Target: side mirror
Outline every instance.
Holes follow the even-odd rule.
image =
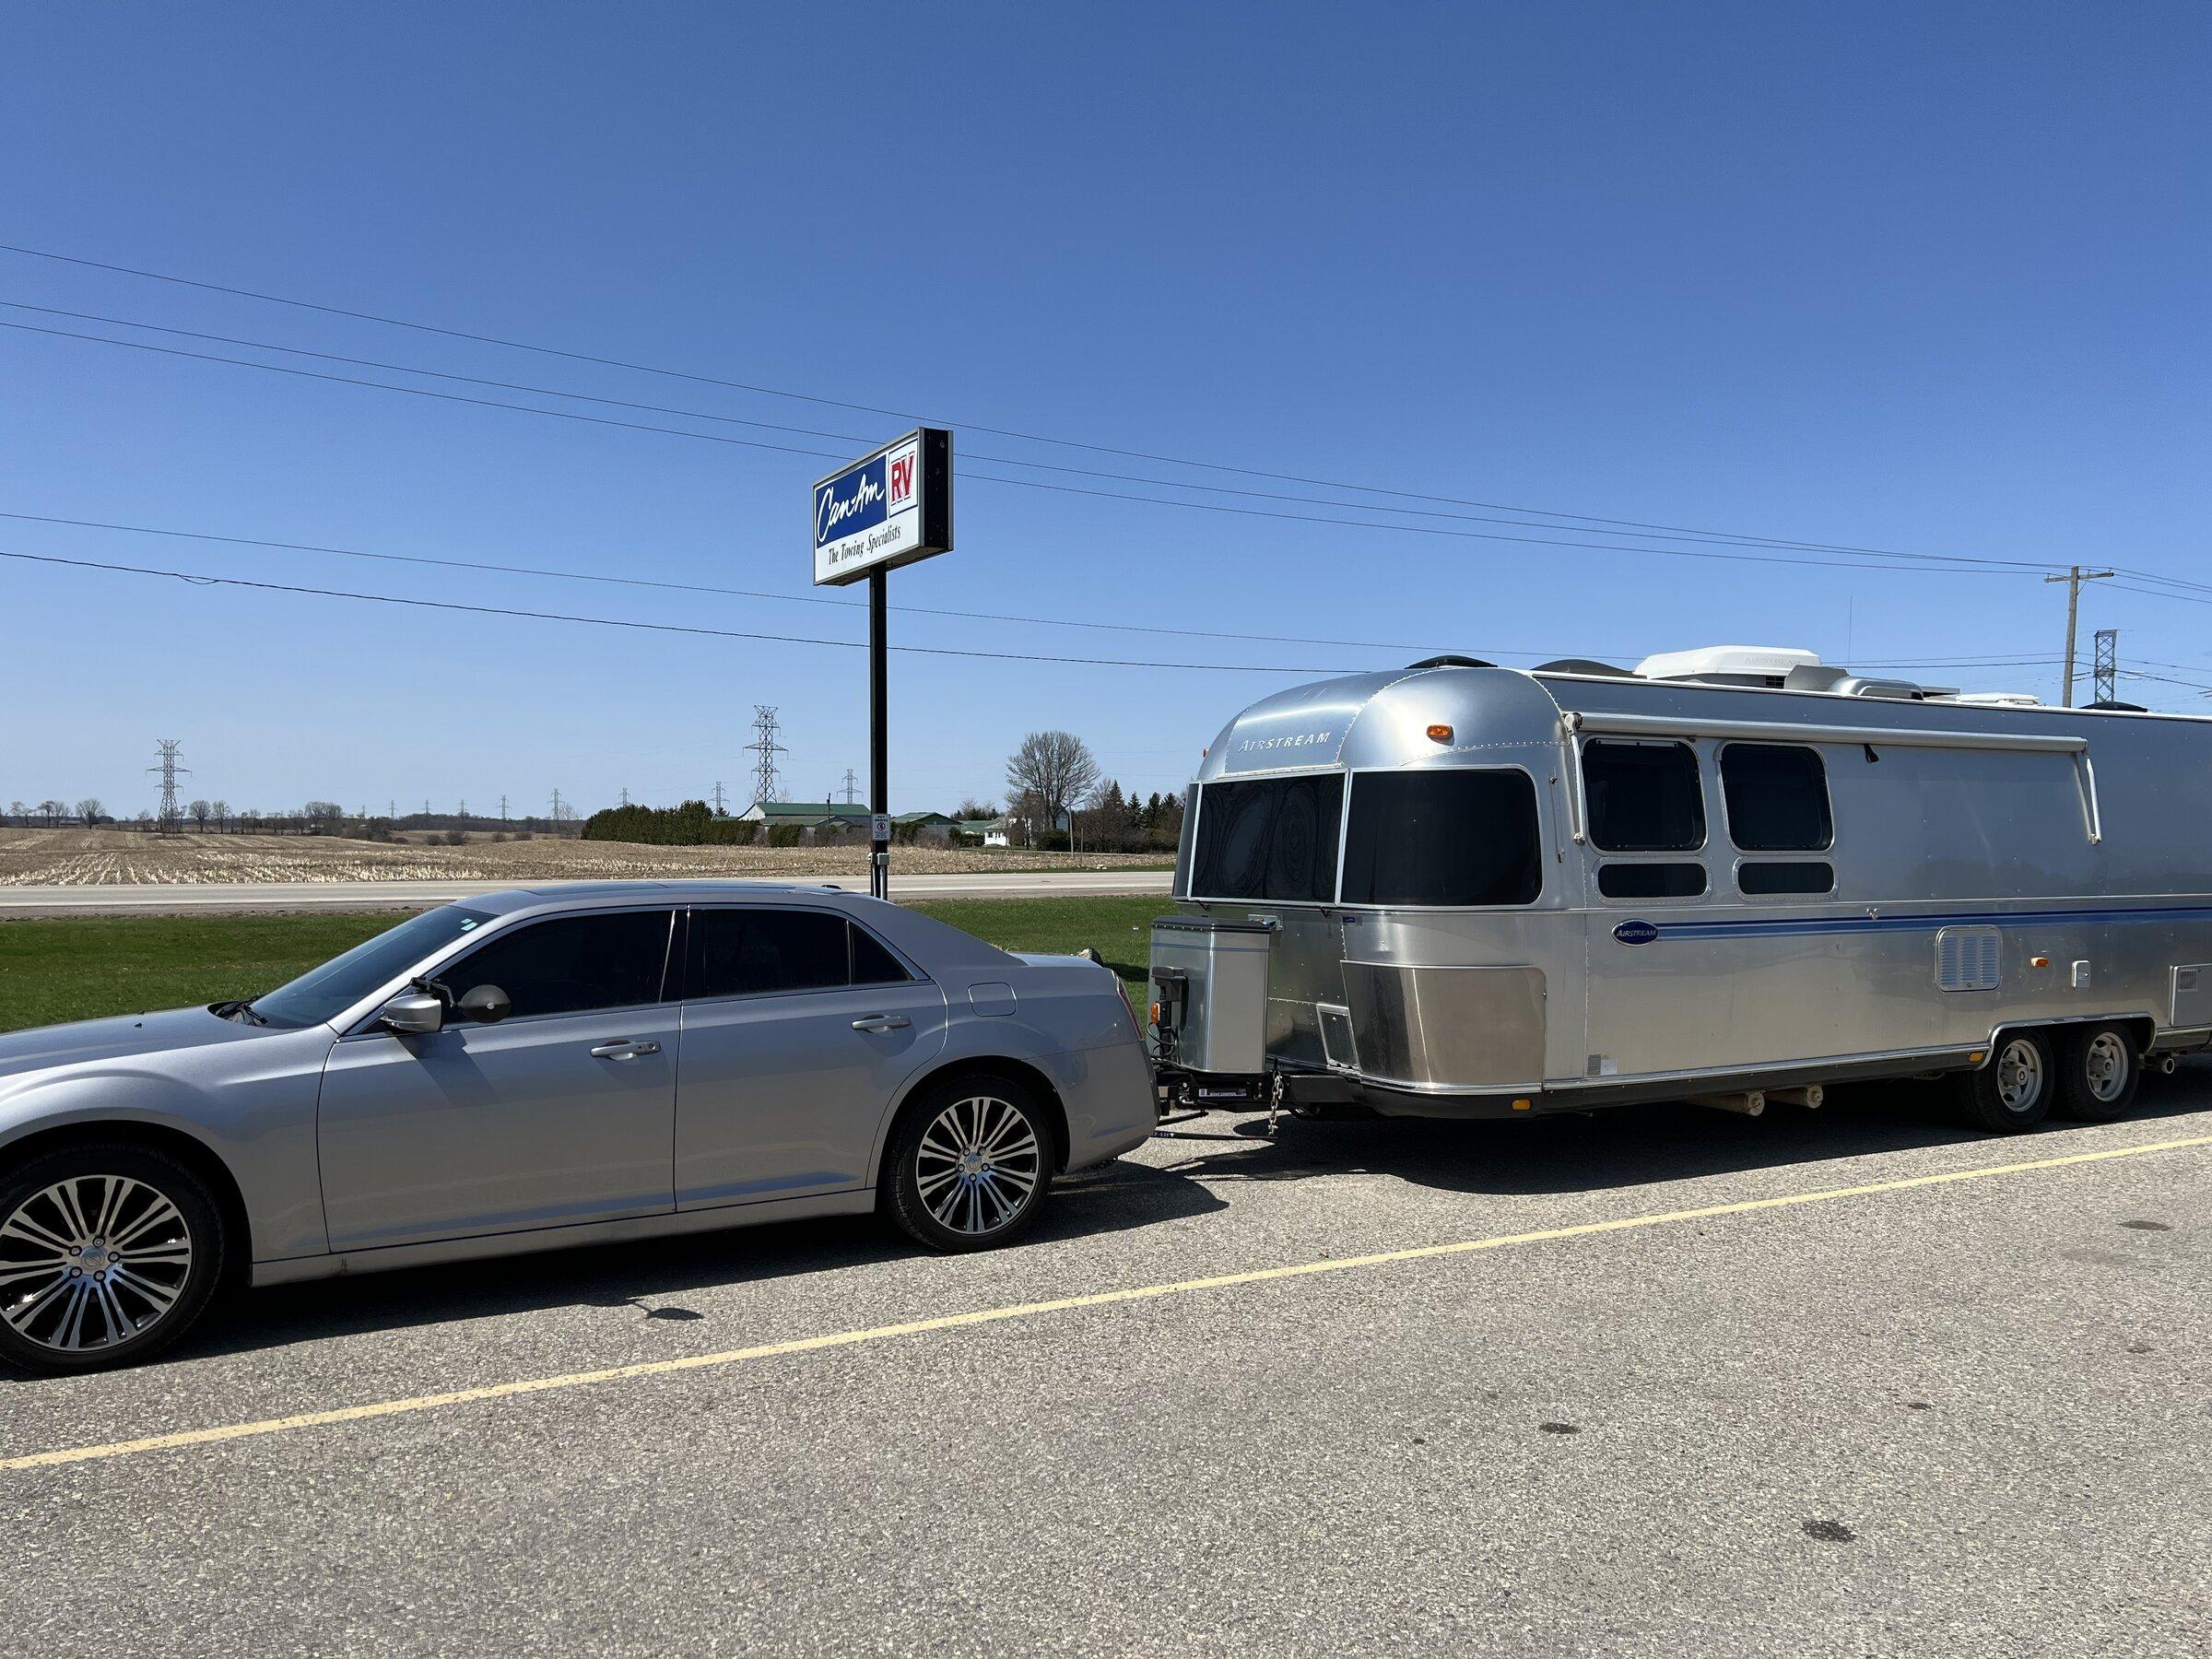
[[[475,1022],[487,1024],[495,1023],[507,1018],[512,1013],[512,1001],[506,993],[496,985],[481,984],[473,988],[460,998],[455,1006],[456,1013]]]
[[[399,1035],[435,1034],[442,1029],[445,1005],[435,994],[409,990],[391,998],[379,1012],[377,1024]]]

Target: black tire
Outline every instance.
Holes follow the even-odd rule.
[[[2089,1124],[2119,1121],[2130,1113],[2143,1076],[2143,1062],[2129,1029],[2116,1023],[2080,1027],[2066,1033],[2059,1050],[2060,1068],[2056,1110],[2065,1117]]]
[[[895,1224],[913,1241],[935,1252],[959,1253],[992,1248],[1011,1241],[1033,1223],[1043,1204],[1054,1171],[1055,1143],[1047,1112],[1029,1089],[989,1074],[962,1074],[930,1084],[904,1108],[888,1141],[882,1189],[884,1208]],[[951,1154],[972,1159],[966,1169]]]
[[[1970,1125],[1993,1133],[2019,1133],[2035,1127],[2050,1113],[2057,1090],[2057,1065],[2050,1036],[2041,1030],[2009,1030],[1999,1035],[1987,1063],[1975,1071],[1957,1075],[1957,1101],[1961,1115]]]
[[[224,1276],[229,1244],[220,1207],[194,1172],[163,1153],[126,1144],[89,1141],[44,1152],[0,1178],[0,1357],[19,1369],[50,1374],[91,1371],[139,1362],[183,1335],[202,1315]],[[113,1207],[103,1225],[100,1213],[113,1194]],[[89,1272],[71,1265],[73,1259],[96,1263]],[[36,1277],[51,1260],[54,1277]],[[75,1289],[88,1277],[98,1288]],[[72,1226],[70,1205],[83,1223]]]

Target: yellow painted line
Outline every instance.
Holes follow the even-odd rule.
[[[108,1443],[75,1447],[0,1459],[0,1471],[22,1470],[192,1447],[614,1382],[660,1376],[1056,1313],[1660,1226],[2102,1162],[2212,1145],[2212,1134],[2077,1154],[1735,1202],[1060,1298],[692,1356],[511,1382]]]

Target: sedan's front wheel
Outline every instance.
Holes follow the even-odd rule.
[[[221,1276],[226,1244],[219,1210],[198,1177],[171,1158],[136,1147],[89,1143],[41,1154],[0,1181],[0,1355],[22,1368],[47,1372],[89,1371],[139,1360],[183,1334],[204,1311]]]
[[[932,1085],[902,1112],[888,1153],[885,1206],[902,1231],[929,1248],[949,1252],[971,1251],[1004,1243],[1030,1225],[1041,1205],[1052,1176],[1053,1137],[1042,1109],[1027,1090],[997,1077],[974,1075]]]

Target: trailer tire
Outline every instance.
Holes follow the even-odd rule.
[[[1970,1125],[1994,1134],[2020,1133],[2039,1125],[2052,1110],[2058,1085],[2056,1056],[2048,1032],[2031,1029],[2000,1033],[1987,1065],[1959,1076],[1957,1100],[1961,1115]]]
[[[2062,1045],[2057,1110],[2066,1118],[2088,1123],[2111,1123],[2125,1117],[2132,1109],[2142,1077],[2143,1063],[2128,1030],[2118,1023],[2086,1026],[2067,1035]]]

